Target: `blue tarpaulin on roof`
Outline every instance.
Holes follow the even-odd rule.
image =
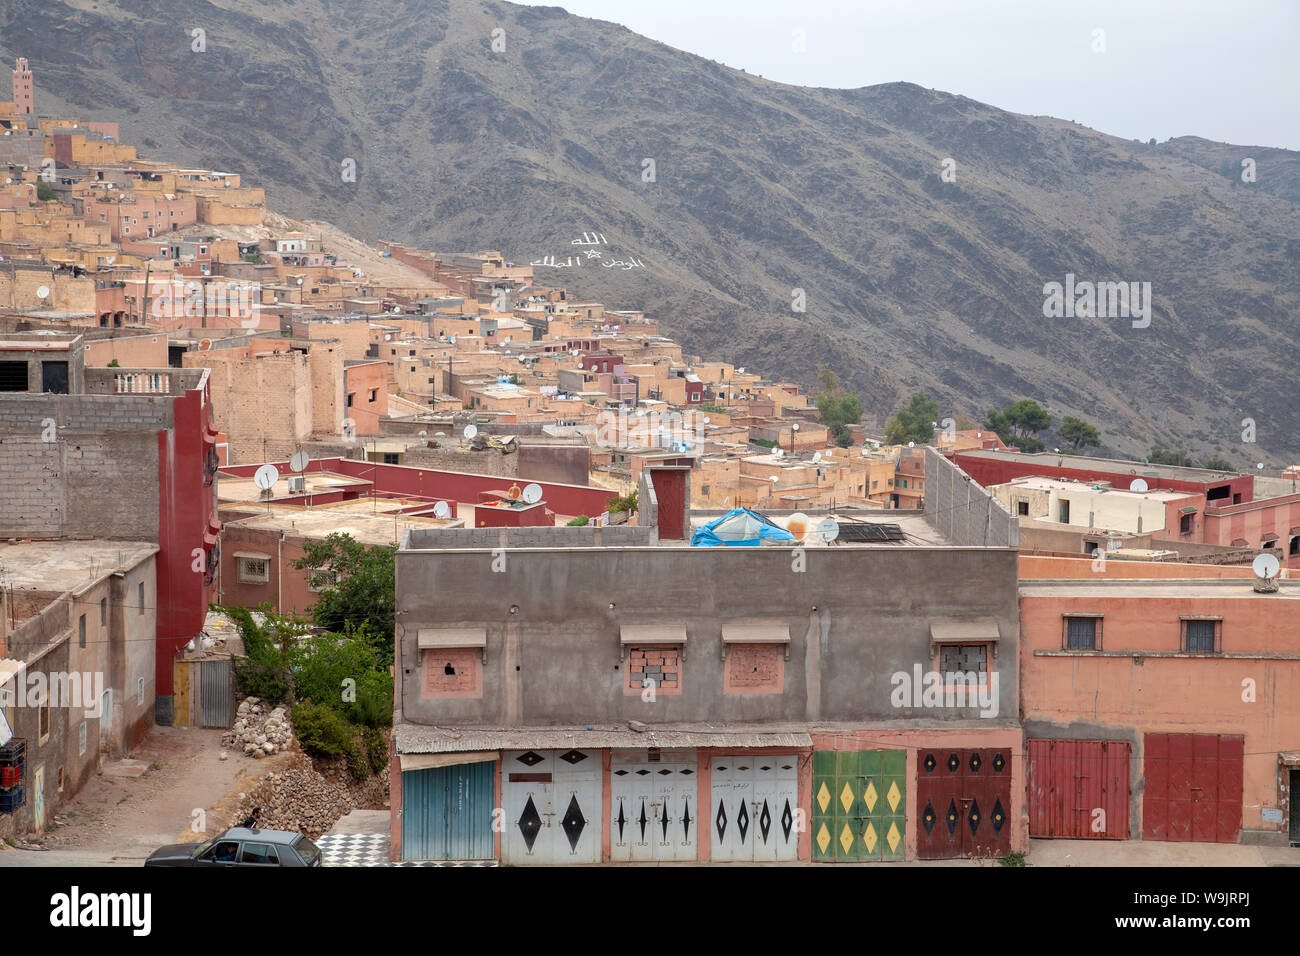
[[[764,540],[783,541],[795,541],[795,536],[763,515],[746,509],[735,509],[696,530],[691,537],[691,546],[705,547],[728,546],[759,546]]]

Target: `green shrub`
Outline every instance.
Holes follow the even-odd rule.
[[[371,774],[370,763],[366,756],[359,747],[353,746],[347,754],[347,765],[352,778],[358,782],[366,780]]]
[[[52,187],[44,181],[37,181],[37,198],[41,201],[49,201],[56,199],[56,194]]]
[[[345,704],[343,713],[351,723],[368,728],[391,727],[393,718],[393,699],[394,689],[392,676],[385,671],[372,670],[362,673],[357,679],[356,700]]]
[[[585,516],[578,516],[567,522],[567,526],[586,526],[589,522],[589,517]]]
[[[377,727],[369,727],[363,733],[363,739],[368,757],[370,773],[378,774],[384,771],[388,764],[389,758],[388,746],[381,729]]]
[[[1027,866],[1024,852],[1020,851],[1014,851],[998,859],[1000,865],[1006,867],[1023,867]]]
[[[303,701],[292,707],[291,718],[295,734],[303,751],[314,757],[327,757],[348,756],[350,768],[357,748],[352,739],[352,729],[340,715],[329,706],[309,701]]]

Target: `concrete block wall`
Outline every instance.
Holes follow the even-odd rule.
[[[925,460],[926,493],[924,500],[924,518],[954,545],[960,547],[1018,547],[1018,521],[1005,507],[964,472],[932,447],[927,445]]]

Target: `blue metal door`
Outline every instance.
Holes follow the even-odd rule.
[[[494,761],[403,772],[402,860],[461,860],[494,858],[492,819],[494,800]]]

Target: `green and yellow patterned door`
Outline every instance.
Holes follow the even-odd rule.
[[[813,803],[812,812],[813,860],[826,862],[839,861],[902,860],[905,825],[905,751],[815,751],[813,757]]]

